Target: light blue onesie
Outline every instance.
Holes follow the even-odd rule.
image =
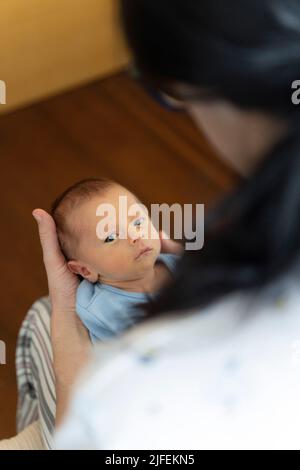
[[[138,293],[130,292],[104,284],[98,283],[93,284],[86,280],[82,280],[77,291],[76,310],[83,323],[88,330],[92,341],[94,343],[100,340],[106,340],[119,334],[134,324],[145,315],[141,309],[133,308],[138,304],[146,302],[148,299],[146,293]],[[177,263],[179,260],[179,256],[168,254],[160,254],[157,260],[164,263],[171,272],[175,272]],[[153,298],[156,294],[148,294],[148,297]]]

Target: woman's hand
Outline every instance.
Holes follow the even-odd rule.
[[[51,337],[53,350],[54,368],[56,380],[57,404],[57,422],[59,422],[64,412],[67,405],[72,387],[78,376],[81,370],[87,362],[91,351],[91,344],[88,333],[81,322],[76,313],[75,307],[76,301],[76,292],[79,282],[77,277],[69,271],[66,261],[60,249],[54,220],[48,213],[40,209],[33,210],[33,215],[38,223],[39,233],[43,254],[43,258],[48,280],[49,293],[52,307],[51,324]]]
[[[171,240],[168,236],[164,231],[160,231],[159,234],[161,242],[162,249],[162,253],[181,255],[184,253],[184,249],[181,243]]]
[[[33,210],[33,215],[38,223],[40,240],[42,246],[43,258],[48,280],[49,293],[51,300],[53,310],[66,313],[75,311],[75,306],[76,292],[79,282],[77,277],[73,274],[69,270],[65,259],[60,249],[54,220],[48,213],[40,209]]]

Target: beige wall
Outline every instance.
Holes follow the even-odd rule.
[[[128,63],[128,53],[122,40],[118,23],[117,6],[117,0],[1,0],[0,5],[0,80],[4,80],[6,84],[6,105],[0,105],[0,114],[7,111],[77,85],[109,74],[118,70]]]

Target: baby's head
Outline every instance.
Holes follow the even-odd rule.
[[[134,204],[138,204],[142,207],[141,203],[134,194],[114,181],[103,179],[92,179],[79,182],[69,188],[53,203],[51,213],[56,223],[59,241],[63,252],[67,260],[69,269],[73,272],[92,282],[102,281],[108,283],[112,281],[129,281],[139,279],[145,275],[153,268],[161,249],[161,243],[157,233],[150,220],[147,212],[132,216],[126,216],[126,220],[121,219],[121,226],[119,226],[119,206],[120,196],[127,196],[127,208]],[[109,204],[115,208],[116,220],[112,217],[105,216],[105,227],[106,235],[100,239],[96,229],[101,218],[95,213],[101,204]],[[146,248],[150,249],[144,253]]]

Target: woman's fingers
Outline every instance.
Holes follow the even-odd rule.
[[[68,268],[65,258],[61,251],[57,235],[56,226],[52,217],[45,211],[41,209],[35,209],[32,213],[38,224],[39,233],[43,254],[43,258],[48,280],[49,293],[53,309],[55,309],[60,312],[75,312],[76,291],[78,287],[79,281],[76,275],[72,274]]]
[[[52,217],[45,211],[41,209],[35,209],[32,214],[38,224],[39,234],[41,244],[43,253],[43,257],[45,265],[47,271],[55,266],[60,266],[64,264],[65,260],[61,252],[57,236],[56,228],[55,223]]]
[[[164,231],[160,231],[160,236],[162,247],[162,252],[165,253],[180,255],[183,254],[184,250],[183,246],[180,243],[170,239],[168,236]]]

